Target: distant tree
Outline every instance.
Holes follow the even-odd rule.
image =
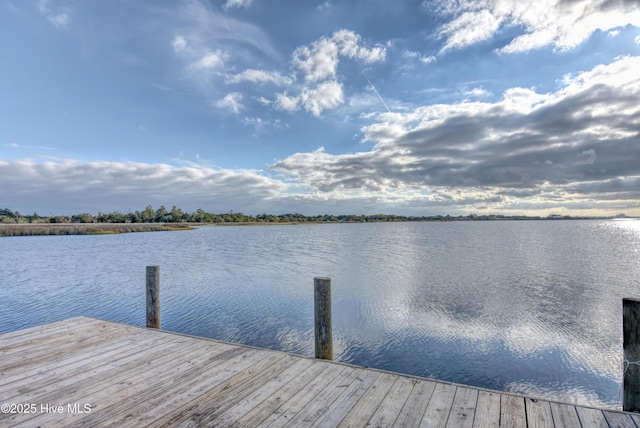
[[[71,221],[71,219],[69,217],[65,216],[54,216],[49,219],[49,223],[70,223]]]
[[[163,205],[155,211],[155,221],[158,222],[166,222],[168,218],[169,214],[169,213],[164,205]]]
[[[173,205],[171,211],[169,215],[169,221],[174,222],[181,222],[186,221],[184,212],[180,209]]]
[[[156,217],[156,213],[150,204],[145,209],[141,214],[141,218],[142,222],[147,223],[154,222]]]
[[[195,213],[191,214],[189,221],[194,222],[204,223],[205,222],[210,222],[211,214],[207,213],[202,209],[198,208]]]
[[[83,213],[79,214],[76,214],[71,216],[71,222],[78,223],[92,223],[94,222],[94,218],[91,214],[87,213]]]
[[[141,214],[140,211],[137,210],[133,212],[129,212],[127,215],[127,221],[131,223],[138,223],[142,222]]]
[[[16,218],[17,220],[16,214],[15,214],[10,210],[6,208],[4,209],[0,209],[0,223],[16,223]]]

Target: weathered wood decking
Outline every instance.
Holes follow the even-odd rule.
[[[361,427],[365,426],[490,427],[496,426],[531,427],[640,427],[640,415],[556,403],[291,355],[282,353],[87,318],[79,317],[42,326],[0,335],[0,403],[5,404],[0,415],[0,426],[167,426],[280,426]]]

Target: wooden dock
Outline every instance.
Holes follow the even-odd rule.
[[[365,426],[488,427],[640,427],[640,415],[563,404],[293,355],[83,317],[79,317],[46,325],[0,335],[0,426],[67,426],[84,427],[115,426],[119,427],[164,426],[278,426],[361,427]]]

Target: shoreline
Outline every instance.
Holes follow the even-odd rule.
[[[638,220],[632,217],[620,218],[603,217],[599,218],[582,218],[578,217],[560,218],[518,218],[508,217],[506,218],[443,218],[412,220],[380,221],[357,221],[351,220],[303,222],[288,221],[276,222],[227,222],[215,223],[183,222],[171,223],[167,222],[159,223],[0,223],[0,237],[31,236],[80,235],[98,235],[128,233],[149,232],[194,230],[199,227],[220,226],[224,227],[233,226],[268,226],[291,225],[330,224],[355,224],[401,222],[440,222],[463,221],[514,221],[535,220],[539,221],[580,220]]]
[[[164,231],[172,231],[192,230],[196,229],[190,224],[170,223],[67,223],[63,224],[57,223],[32,223],[22,224],[0,224],[0,237],[33,236],[77,235],[98,235],[128,233]]]

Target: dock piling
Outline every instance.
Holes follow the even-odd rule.
[[[160,266],[146,266],[146,309],[147,327],[159,329],[161,328],[160,310]]]
[[[331,278],[316,277],[314,280],[314,307],[315,353],[315,357],[320,359],[333,360],[332,333],[331,293]]]
[[[624,361],[623,384],[623,410],[626,411],[636,412],[640,411],[640,300],[635,299],[625,298],[623,301],[623,349]]]

